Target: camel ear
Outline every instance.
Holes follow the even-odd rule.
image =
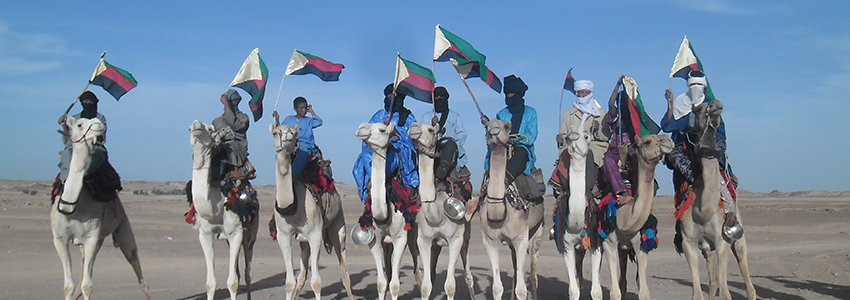
[[[65,122],[67,126],[72,127],[73,124],[76,123],[77,119],[71,116],[69,116],[68,118],[67,116],[66,122]]]
[[[509,122],[506,122],[505,129],[506,131],[510,132],[511,127],[512,129],[511,121],[507,121]]]
[[[356,135],[359,139],[364,140],[368,139],[371,134],[371,130],[370,129],[371,127],[369,123],[362,123],[358,128],[357,132],[356,130]]]
[[[390,133],[394,131],[395,127],[395,125],[391,123],[387,126],[387,132]]]
[[[298,129],[298,126],[296,123],[296,125],[292,127],[293,134],[294,132],[297,136]]]
[[[408,135],[413,139],[419,139],[422,133],[421,126],[421,124],[417,122],[412,124],[411,125],[408,131]]]
[[[270,127],[269,128],[271,133],[274,133],[275,125],[272,123],[270,123]]]

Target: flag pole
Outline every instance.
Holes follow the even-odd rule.
[[[73,107],[79,100],[79,98],[88,88],[92,82],[92,79],[89,79],[86,84],[84,88],[78,96],[74,100],[65,111],[63,115],[67,115]],[[98,65],[95,70],[96,73],[98,67],[100,66],[100,62],[101,60],[102,61],[106,54],[105,50],[100,56],[100,60],[99,60]]]
[[[278,108],[278,105],[282,89],[283,85],[284,85],[284,81],[287,75],[285,73],[281,81],[275,104],[274,111],[276,112]]]
[[[393,84],[393,91],[391,95],[391,100],[389,108],[388,115],[386,122],[388,124],[390,123],[392,114],[392,109],[394,105],[394,101],[395,99],[398,80],[399,75],[398,70],[399,64],[401,59],[400,58],[400,52],[397,52],[397,60],[396,67]]]
[[[564,90],[562,87],[561,91],[559,103],[559,109],[558,113],[559,121],[559,127],[562,122],[562,108],[563,100]]]
[[[435,96],[434,91],[431,92],[432,108],[433,116],[436,117],[436,109]],[[432,61],[432,70],[435,71],[436,71],[436,61]],[[433,88],[436,88],[436,84],[435,82],[435,87]]]
[[[467,82],[459,72],[458,74],[468,91],[471,96],[473,101],[475,104],[481,118],[483,119],[485,116],[482,111],[472,91]]]

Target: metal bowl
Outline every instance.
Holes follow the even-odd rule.
[[[465,218],[466,210],[466,205],[461,201],[454,198],[450,197],[444,201],[444,206],[445,214],[451,219],[457,221]]]
[[[374,234],[373,229],[369,228],[366,230],[362,230],[360,226],[355,226],[351,232],[351,238],[353,242],[357,245],[366,245],[370,243],[374,238]]]
[[[739,222],[731,226],[724,224],[723,229],[723,233],[726,238],[736,241],[741,239],[742,238],[744,234],[744,230],[743,225]]]

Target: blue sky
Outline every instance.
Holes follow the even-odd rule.
[[[470,42],[487,57],[487,64],[500,78],[515,73],[529,85],[525,100],[539,112],[538,165],[549,175],[557,151],[555,143],[561,87],[566,71],[572,67],[575,78],[595,81],[597,99],[604,103],[620,74],[636,78],[647,112],[658,121],[666,110],[663,92],[670,86],[677,95],[686,89],[683,79],[667,79],[678,47],[686,34],[700,57],[717,98],[724,102],[730,159],[744,189],[766,192],[772,190],[850,189],[846,174],[850,158],[835,151],[850,147],[845,135],[850,129],[847,89],[850,78],[850,2],[838,1],[730,1],[639,0],[631,1],[518,1],[337,1],[267,1],[245,2],[111,1],[88,4],[72,1],[6,1],[0,5],[0,89],[4,108],[0,114],[4,147],[0,162],[0,179],[52,179],[57,172],[58,152],[62,147],[56,120],[83,88],[104,49],[108,62],[132,72],[140,85],[117,102],[98,86],[90,88],[101,98],[99,110],[107,116],[110,160],[125,180],[189,180],[191,155],[187,128],[195,118],[208,123],[223,111],[219,100],[250,51],[257,47],[270,70],[264,117],[249,129],[250,157],[258,170],[257,184],[273,184],[274,155],[268,127],[282,75],[294,48],[346,65],[339,82],[324,83],[314,76],[288,76],[280,98],[281,115],[292,114],[291,99],[306,96],[326,125],[315,130],[317,143],[333,162],[336,180],[352,184],[351,168],[361,145],[353,132],[382,106],[382,88],[392,80],[396,54],[431,68],[435,25],[439,24]],[[449,88],[451,108],[463,114],[469,135],[466,147],[476,183],[483,169],[484,135],[474,104],[450,64],[437,63],[435,73],[439,85]],[[484,112],[492,117],[504,104],[504,98],[476,79],[469,82]],[[670,172],[661,164],[656,171],[663,193],[672,193]],[[431,107],[408,98],[406,104],[418,117]],[[575,99],[567,92],[562,103],[567,108]],[[249,111],[245,100],[241,110]]]

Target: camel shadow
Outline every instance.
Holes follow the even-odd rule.
[[[783,284],[786,287],[797,290],[807,290],[818,294],[830,296],[840,299],[850,294],[850,286],[833,284],[809,280],[798,281],[790,280],[785,276],[752,276],[752,278],[762,278]],[[754,283],[754,287],[758,298],[771,299],[804,300],[807,298],[801,296],[779,291],[769,289]],[[653,278],[672,281],[687,287],[692,287],[691,281],[678,278],[672,278],[653,276]],[[745,284],[741,281],[728,281],[729,286],[742,291],[746,290]],[[746,299],[746,295],[734,291],[730,291],[733,299]],[[707,293],[709,287],[705,284],[701,284],[701,289],[703,293]]]

